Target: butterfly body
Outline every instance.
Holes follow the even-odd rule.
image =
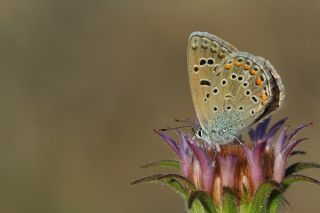
[[[271,64],[266,60],[258,56],[245,52],[240,52],[230,44],[215,36],[208,33],[195,32],[190,35],[188,46],[188,71],[192,97],[195,109],[201,128],[197,132],[198,137],[206,141],[210,144],[220,144],[231,143],[240,135],[242,131],[261,119],[279,107],[284,97],[284,89],[279,76]]]

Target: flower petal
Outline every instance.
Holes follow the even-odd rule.
[[[276,142],[275,141],[274,149],[275,155],[279,154],[283,150],[285,145],[287,141],[287,128],[288,130],[287,126],[280,134]]]
[[[258,140],[263,138],[264,137],[271,117],[267,117],[267,118],[263,120],[263,121],[259,123],[256,129]]]
[[[180,138],[179,153],[179,157],[181,170],[181,174],[186,177],[188,177],[190,169],[191,163],[191,157],[189,153],[189,147],[186,140],[186,135],[180,131],[178,131],[179,136]]]
[[[310,123],[298,126],[295,130],[292,131],[288,137],[288,140],[291,140],[293,137],[295,135],[301,130],[304,128],[309,126],[313,124],[312,122]]]
[[[252,181],[255,189],[261,184],[264,178],[263,177],[263,166],[261,160],[262,155],[266,147],[266,141],[263,142],[255,145],[253,152],[245,145],[242,145],[242,147],[246,155],[249,167],[250,175]]]
[[[272,138],[283,125],[287,119],[288,118],[283,118],[285,119],[282,119],[273,125],[270,129],[266,135],[267,140],[268,138]]]
[[[256,145],[255,146],[253,150],[253,155],[254,161],[259,162],[261,161],[261,159],[263,156],[267,143],[267,141],[264,141]]]
[[[257,137],[256,130],[254,128],[250,128],[248,132],[250,137],[251,141],[256,142],[257,141]]]
[[[273,180],[279,183],[283,179],[285,171],[286,164],[286,160],[283,155],[282,153],[278,153],[275,157],[273,169]]]
[[[287,145],[283,151],[284,158],[286,161],[288,157],[294,148],[300,143],[305,140],[310,139],[308,138],[299,138],[301,139],[296,139],[296,140],[287,144]]]
[[[222,158],[222,156],[221,155],[217,155],[217,159],[219,163],[220,167],[222,181],[222,185],[225,187],[229,187],[230,188],[234,187],[235,181],[236,164],[238,159],[236,155],[230,154]]]
[[[160,131],[160,132],[156,130],[154,130],[156,133],[160,135],[160,136],[169,146],[175,153],[179,158],[180,155],[179,148],[176,142],[169,136]]]
[[[210,193],[212,189],[213,168],[209,163],[209,160],[206,155],[204,151],[192,140],[188,139],[187,142],[190,147],[195,155],[200,165],[202,180],[203,186],[206,192]]]

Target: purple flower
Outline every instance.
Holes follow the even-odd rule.
[[[223,145],[221,153],[216,153],[212,150],[210,155],[208,145],[200,146],[198,142],[179,130],[176,131],[179,136],[180,142],[178,143],[171,137],[163,132],[156,131],[170,147],[179,159],[181,168],[181,175],[191,179],[199,189],[203,190],[208,193],[213,193],[213,186],[218,186],[215,181],[219,181],[219,187],[225,187],[236,188],[241,191],[242,185],[247,183],[238,184],[243,180],[250,180],[248,191],[254,193],[263,182],[271,179],[279,182],[283,179],[285,171],[287,159],[294,147],[307,138],[291,140],[298,131],[311,124],[303,125],[297,128],[289,135],[287,135],[287,127],[283,130],[273,146],[268,151],[266,148],[273,140],[278,130],[282,127],[286,120],[286,118],[279,121],[266,131],[271,118],[268,118],[257,125],[256,129],[252,128],[248,132],[254,145],[248,145],[244,144],[238,145]],[[266,167],[271,166],[266,164],[265,155],[273,155],[273,162],[267,161],[273,165],[273,174],[267,174]],[[247,165],[243,170],[248,170],[248,174],[237,174],[236,166],[239,159],[242,160],[242,165]],[[219,175],[216,170],[217,166],[220,170]],[[237,150],[241,147],[243,152]],[[236,176],[240,180],[236,180]],[[222,153],[225,153],[223,157]],[[245,177],[240,176],[245,175]]]
[[[163,165],[172,166],[174,162],[180,169],[180,174],[157,175],[141,179],[133,183],[161,180],[170,185],[189,199],[188,203],[190,208],[194,199],[199,199],[206,211],[211,212],[207,209],[217,209],[222,211],[227,196],[235,198],[230,200],[230,204],[235,206],[243,212],[248,212],[247,209],[259,209],[268,202],[265,208],[278,209],[282,196],[277,196],[282,190],[287,188],[291,183],[302,180],[320,184],[317,180],[304,176],[294,174],[305,168],[320,168],[320,164],[310,163],[296,163],[287,168],[287,161],[294,148],[307,138],[295,138],[295,135],[302,129],[311,124],[301,125],[288,134],[288,127],[284,128],[276,138],[276,134],[286,121],[286,118],[279,121],[268,129],[270,118],[267,118],[253,128],[249,129],[250,143],[238,144],[240,143],[221,145],[221,150],[217,151],[204,141],[197,141],[193,135],[186,134],[179,130],[175,130],[180,140],[176,140],[169,135],[161,131],[155,131],[168,145],[175,154],[179,161],[162,161],[151,165]],[[274,195],[270,199],[265,200],[270,194]],[[279,192],[274,194],[275,190]]]

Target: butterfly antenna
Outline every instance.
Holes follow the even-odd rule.
[[[182,123],[187,123],[192,125],[197,126],[197,124],[189,119],[188,117],[186,120],[176,119],[174,119],[175,122]]]
[[[176,130],[186,128],[192,128],[194,127],[190,125],[186,125],[184,126],[174,127],[170,128],[172,127],[167,128],[163,128],[159,130],[161,131],[163,131]]]
[[[177,122],[184,123],[188,123],[191,121],[189,119],[183,120],[175,118],[174,121]]]

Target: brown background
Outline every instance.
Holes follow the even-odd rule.
[[[173,125],[172,118],[185,118],[194,116],[186,70],[186,42],[191,31],[207,31],[220,36],[240,49],[268,58],[281,74],[287,93],[286,105],[279,112],[275,113],[274,120],[288,115],[291,126],[314,120],[315,125],[300,134],[313,139],[299,147],[307,152],[306,160],[320,162],[319,100],[320,84],[319,56],[320,42],[320,1],[270,0],[266,1],[248,0],[198,1],[194,0],[158,1],[97,1],[79,1],[47,0],[7,1],[0,2],[0,192],[0,212],[13,213],[27,212],[34,213],[59,213],[152,212],[156,213],[171,212],[184,212],[184,204],[179,197],[167,188],[150,184],[132,187],[128,184],[132,179],[157,172],[153,170],[140,170],[138,166],[148,161],[173,158],[172,154],[166,145],[153,133],[152,129]],[[299,184],[288,190],[287,197],[291,204],[290,212],[318,212],[320,188],[312,185]],[[319,172],[313,170],[305,172],[319,179]],[[295,160],[304,159],[296,156]]]

